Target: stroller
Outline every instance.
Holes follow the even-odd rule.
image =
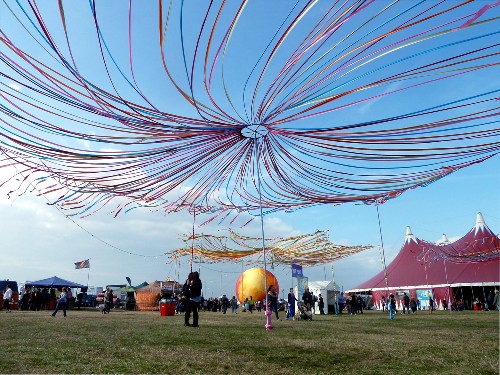
[[[307,305],[304,303],[298,300],[297,305],[299,313],[299,319],[302,320],[312,320],[312,312],[310,308],[308,309]]]

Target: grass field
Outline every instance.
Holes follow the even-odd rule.
[[[47,311],[26,311],[0,312],[0,373],[83,373],[182,374],[192,373],[215,374],[398,374],[499,374],[499,312],[436,312],[432,314],[422,311],[410,316],[398,314],[394,321],[390,321],[388,315],[378,311],[369,311],[362,315],[315,316],[313,321],[273,321],[274,329],[270,332],[265,332],[265,315],[242,313],[225,315],[211,312],[200,312],[200,328],[184,327],[182,315],[161,317],[159,312],[139,312],[113,311],[107,316],[93,310],[71,310],[65,319],[61,312],[53,319]]]

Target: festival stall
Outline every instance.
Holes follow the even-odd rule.
[[[56,298],[55,289],[59,289],[64,287],[76,289],[77,288],[85,288],[84,285],[63,279],[55,276],[49,278],[31,282],[26,282],[24,287],[44,288],[48,288],[51,290],[50,297],[48,305],[49,309],[54,309],[56,305]],[[75,302],[73,300],[74,296],[67,299],[70,305]]]
[[[159,302],[162,298],[171,302],[176,294],[180,293],[181,289],[181,285],[173,280],[169,279],[166,281],[155,281],[143,287],[136,289],[136,309],[142,311],[157,311],[159,308]]]
[[[331,313],[335,313],[335,294],[340,295],[340,289],[338,285],[332,280],[330,281],[308,281],[308,287],[311,293],[316,297],[318,297],[320,293],[324,300],[324,313],[327,314]],[[317,300],[315,303],[315,315],[320,313]],[[301,296],[296,296],[300,301]]]
[[[66,280],[60,278],[55,276],[49,278],[31,282],[26,282],[24,287],[36,287],[59,288],[66,287],[75,288],[84,288],[85,286],[81,284]]]
[[[137,310],[142,311],[154,311],[158,310],[158,301],[160,300],[161,292],[161,281],[155,281],[143,287],[136,290],[136,304]]]

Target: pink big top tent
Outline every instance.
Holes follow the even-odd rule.
[[[486,225],[482,216],[478,212],[475,226],[463,237],[453,243],[435,244],[421,240],[412,234],[410,227],[407,227],[405,242],[397,256],[387,267],[387,280],[383,271],[353,289],[346,291],[346,293],[371,291],[375,307],[381,308],[381,298],[391,293],[398,295],[397,291],[409,291],[411,297],[417,297],[417,290],[431,290],[438,307],[441,307],[442,300],[447,300],[449,305],[454,298],[452,288],[475,287],[492,287],[500,285],[500,240]],[[446,236],[442,236],[446,242]]]

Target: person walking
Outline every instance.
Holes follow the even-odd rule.
[[[250,296],[249,303],[249,311],[252,315],[254,313],[252,312],[255,306],[255,301],[253,300],[253,296]]]
[[[390,320],[394,320],[396,311],[396,300],[393,294],[390,294],[389,301],[389,306]]]
[[[415,298],[412,297],[410,301],[410,306],[412,313],[415,313],[417,310],[417,303],[415,299]]]
[[[63,316],[66,317],[66,310],[67,300],[66,289],[67,288],[63,287],[55,308],[54,312],[50,315],[54,318],[60,308],[62,308],[63,312]]]
[[[223,314],[226,314],[229,303],[229,300],[225,294],[224,294],[221,299],[221,310]]]
[[[323,298],[321,294],[319,294],[318,299],[318,305],[320,313],[320,315],[325,315],[324,310],[324,302]]]
[[[298,301],[294,294],[293,288],[290,288],[290,289],[287,300],[288,304],[288,312],[286,318],[286,319],[290,319],[295,320],[295,305],[296,301]]]
[[[500,310],[500,294],[498,289],[496,290],[495,291],[495,295],[493,300],[493,304],[492,304],[496,310]]]
[[[108,302],[109,288],[106,288],[106,289],[103,294],[103,301],[104,305],[101,311],[102,314],[106,314],[107,312]]]
[[[268,306],[271,311],[275,310],[276,319],[279,320],[278,308],[277,304],[278,294],[273,284],[271,284],[268,288],[267,292],[268,296]]]
[[[404,291],[403,300],[403,313],[404,315],[406,310],[409,316],[410,313],[410,299],[408,295]]]
[[[385,312],[386,308],[386,301],[385,296],[382,296],[381,299],[382,311]]]
[[[114,303],[114,299],[113,290],[111,289],[109,289],[109,291],[106,297],[105,304],[105,309],[107,314],[109,314],[111,309],[113,308]]]
[[[432,312],[433,312],[435,308],[434,307],[434,300],[431,295],[430,297],[429,295],[429,313],[432,314]]]
[[[237,314],[238,302],[236,298],[236,296],[233,296],[230,302],[232,311],[232,313]]]
[[[11,312],[10,307],[10,305],[12,297],[12,290],[10,286],[10,284],[8,284],[4,293],[3,294],[3,302],[2,307],[0,310],[3,310],[5,307],[7,310],[7,312]]]

